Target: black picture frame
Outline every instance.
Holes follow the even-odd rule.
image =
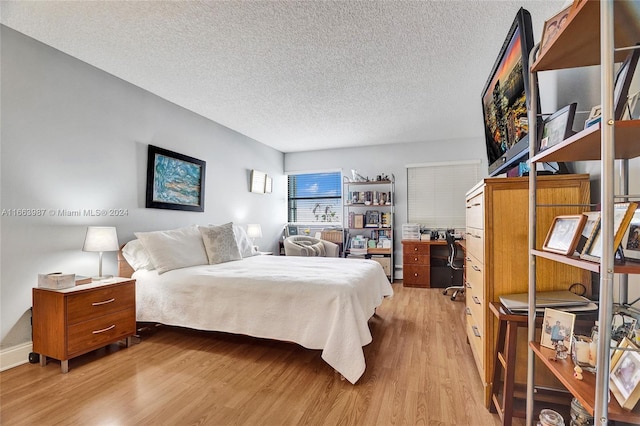
[[[152,208],[204,212],[205,177],[206,173],[206,162],[202,160],[155,146],[149,144],[148,148],[147,169],[146,208]]]
[[[574,134],[573,129],[573,124],[577,103],[572,103],[555,112],[544,121],[539,146],[539,151],[543,151],[563,141]]]
[[[614,120],[621,120],[624,114],[626,104],[627,106],[629,90],[638,61],[640,57],[640,49],[633,49],[628,55],[616,74],[614,93]]]

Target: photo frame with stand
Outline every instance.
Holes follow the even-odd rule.
[[[563,141],[573,135],[573,124],[577,103],[573,103],[566,106],[548,117],[544,122],[539,147],[539,151],[542,151],[551,147]]]
[[[573,254],[580,238],[583,226],[587,219],[586,215],[580,214],[578,215],[564,215],[555,217],[549,230],[542,248],[543,250],[560,254],[567,255]]]
[[[625,259],[629,260],[640,261],[640,210],[636,209],[627,228],[622,242],[622,246]]]
[[[570,354],[571,348],[571,343],[576,315],[572,313],[550,308],[545,308],[544,313],[543,326],[541,336],[541,346],[553,349],[556,349],[558,342],[562,342]]]
[[[540,47],[540,53],[542,54],[552,43],[558,34],[563,30],[573,8],[573,5],[570,5],[549,19],[545,21],[542,36],[542,41]]]
[[[582,229],[575,251],[579,256],[584,251],[590,239],[599,227],[600,215],[600,211],[582,212],[586,219]]]
[[[610,378],[609,383],[611,391],[618,402],[623,409],[632,410],[640,398],[640,353],[637,348],[630,339],[624,338],[618,346],[612,357],[610,365]]]
[[[637,203],[633,202],[627,203],[614,203],[614,252],[623,243],[623,239],[632,219],[635,215],[638,205]],[[580,257],[585,260],[598,262],[600,260],[602,253],[602,242],[600,236],[601,230],[599,225],[597,230],[589,240],[583,252]]]
[[[618,120],[622,119],[628,100],[629,90],[640,55],[640,49],[633,49],[628,55],[616,74],[614,93],[614,119]]]

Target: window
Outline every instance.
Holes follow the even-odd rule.
[[[408,223],[418,223],[432,229],[438,229],[465,228],[465,219],[466,213],[465,194],[480,180],[479,171],[480,161],[467,161],[463,162],[433,163],[407,166],[408,210]]]
[[[342,195],[342,181],[341,172],[333,172],[298,174],[289,174],[288,179],[288,222],[295,223],[341,223]]]

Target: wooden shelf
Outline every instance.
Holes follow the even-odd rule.
[[[388,185],[392,183],[392,181],[388,180],[382,180],[378,181],[374,181],[354,182],[345,182],[345,184],[356,186],[354,185],[372,185],[381,184]]]
[[[538,250],[530,250],[533,255],[580,268],[596,273],[600,273],[600,262],[593,262],[581,259],[576,256],[567,256],[549,252]],[[627,262],[623,264],[614,264],[614,273],[631,274],[640,274],[640,263],[636,262]]]
[[[579,401],[588,412],[593,416],[595,404],[595,375],[588,372],[583,372],[583,380],[578,380],[573,377],[574,369],[573,363],[571,359],[561,360],[555,360],[555,350],[543,347],[537,342],[529,342],[529,346],[533,349],[533,351],[561,382]],[[609,420],[620,421],[636,424],[640,424],[640,403],[631,411],[622,409],[615,398],[611,397],[609,405],[608,414]]]
[[[578,161],[601,160],[601,123],[599,123],[579,132],[562,142],[537,154],[531,158],[531,162],[561,162]],[[640,156],[640,145],[637,140],[640,139],[640,120],[615,121],[615,159],[630,159]]]
[[[563,30],[550,43],[539,56],[532,66],[532,70],[536,72],[540,71],[580,67],[600,64],[600,1],[584,0],[579,5],[575,6]],[[615,1],[614,6],[614,44],[616,48],[633,46],[640,41],[640,28],[637,24],[640,18],[640,10],[630,1]],[[615,62],[622,62],[627,55],[628,51],[620,51],[615,54]]]

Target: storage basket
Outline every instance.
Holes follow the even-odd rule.
[[[342,243],[343,241],[343,232],[340,230],[330,230],[328,231],[321,231],[321,239],[331,242],[338,243]]]
[[[402,225],[402,239],[405,240],[420,240],[420,225],[418,224],[414,224],[408,223]]]

